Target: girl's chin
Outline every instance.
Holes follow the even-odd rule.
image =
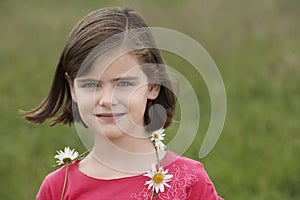
[[[111,126],[107,127],[97,128],[97,130],[94,130],[94,134],[95,133],[102,137],[106,137],[108,139],[116,139],[122,137],[126,135],[126,133],[119,128],[115,126],[116,127]]]
[[[143,138],[147,137],[145,127],[142,125],[133,124],[129,122],[129,123],[123,121],[118,123],[102,123],[98,121],[93,123],[92,123],[88,126],[91,131],[97,134],[99,134],[99,136],[104,136],[109,139],[116,139],[125,136],[129,136],[139,138]]]

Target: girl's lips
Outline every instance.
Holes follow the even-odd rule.
[[[97,117],[102,120],[102,121],[111,123],[113,122],[122,116],[126,114],[124,113],[99,113],[101,114],[96,114]]]

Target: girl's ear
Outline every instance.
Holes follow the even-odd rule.
[[[66,72],[65,77],[67,80],[70,90],[71,96],[73,101],[77,103],[77,100],[74,87],[74,84],[69,75],[68,75]]]
[[[159,94],[160,90],[160,85],[158,84],[149,84],[148,89],[148,99],[151,99],[152,100],[157,98]]]

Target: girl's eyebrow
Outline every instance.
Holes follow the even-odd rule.
[[[116,82],[122,80],[122,81],[125,80],[136,80],[140,77],[134,76],[123,76],[119,77],[111,79],[110,83],[111,82]],[[77,81],[80,82],[99,82],[102,80],[90,78],[78,78]]]
[[[112,79],[111,83],[112,82],[116,82],[122,80],[122,81],[125,80],[136,80],[140,77],[134,76],[123,76],[116,78]]]

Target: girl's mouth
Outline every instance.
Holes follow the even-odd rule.
[[[105,122],[112,123],[116,121],[118,119],[124,115],[126,114],[124,113],[99,113],[101,114],[96,114],[96,115],[100,120]]]

